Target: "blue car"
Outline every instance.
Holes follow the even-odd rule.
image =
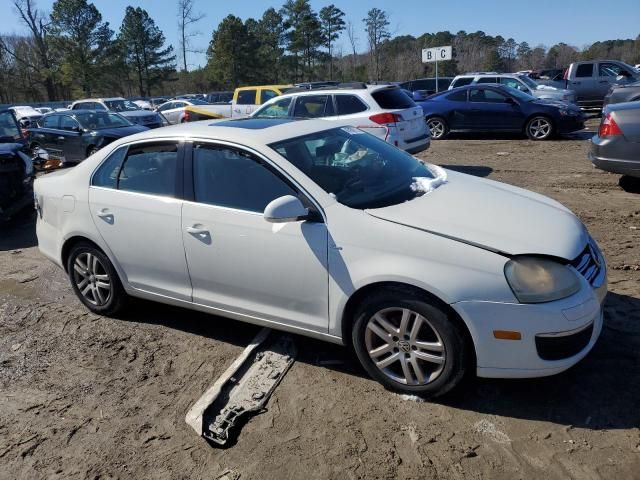
[[[564,134],[584,129],[585,118],[579,107],[563,102],[539,99],[518,90],[502,85],[483,84],[460,87],[433,95],[415,102],[422,107],[433,139],[442,139],[452,132],[510,132],[523,133],[533,140],[546,140],[558,134]]]

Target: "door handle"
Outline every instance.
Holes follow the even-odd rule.
[[[209,230],[205,228],[198,224],[194,225],[186,228],[187,233],[194,235],[198,235],[209,234]]]
[[[113,217],[113,215],[109,210],[105,208],[106,209],[102,209],[96,212],[97,216],[101,218]]]
[[[65,137],[63,136],[59,136],[58,135],[57,140],[64,141],[65,139]]]
[[[606,81],[599,81],[599,83],[604,84],[610,83],[609,82],[605,80]]]

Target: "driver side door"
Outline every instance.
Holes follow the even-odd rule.
[[[326,333],[328,326],[328,292],[327,247],[328,237],[326,225],[320,221],[303,221],[275,224],[267,222],[262,215],[268,202],[285,195],[303,196],[295,186],[268,163],[241,149],[205,142],[193,144],[191,160],[193,179],[186,184],[194,190],[185,193],[192,198],[184,203],[182,214],[182,235],[193,291],[193,302],[240,315]]]

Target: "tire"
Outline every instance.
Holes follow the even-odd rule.
[[[112,316],[122,311],[127,303],[128,297],[112,264],[106,255],[92,244],[81,241],[72,248],[67,261],[67,271],[73,289],[77,296],[88,309],[97,314],[107,316]]]
[[[87,154],[85,158],[87,158],[91,156],[97,152],[98,152],[99,149],[95,146],[92,146],[87,150]]]
[[[458,385],[469,369],[471,362],[469,341],[459,324],[440,308],[436,302],[407,290],[396,288],[374,293],[359,306],[355,314],[352,335],[353,347],[360,362],[369,375],[388,389],[406,394],[417,394],[426,398],[444,395]],[[406,314],[404,334],[401,325]]]
[[[554,128],[552,120],[545,116],[535,116],[528,121],[525,128],[525,132],[529,139],[537,141],[547,140],[553,136],[554,132]]]
[[[431,139],[438,140],[446,138],[449,133],[449,128],[445,119],[441,117],[431,117],[426,120],[428,126],[431,132]]]

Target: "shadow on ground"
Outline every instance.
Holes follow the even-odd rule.
[[[37,240],[35,228],[36,214],[33,209],[27,209],[8,221],[0,223],[0,251],[6,251],[33,247],[37,245]]]
[[[479,165],[439,165],[443,168],[475,176],[480,177],[487,177],[494,171],[491,167]]]
[[[540,421],[595,430],[632,428],[640,426],[640,386],[635,379],[640,378],[640,361],[637,352],[640,348],[640,299],[610,292],[605,309],[605,324],[600,338],[593,351],[581,362],[570,370],[555,376],[537,379],[507,380],[468,378],[464,384],[454,392],[436,402],[450,407],[485,414]],[[259,327],[197,312],[137,300],[122,320],[157,324],[240,346],[246,346],[258,331]],[[296,361],[369,379],[349,349],[294,334],[299,353]]]
[[[628,175],[622,175],[619,180],[619,185],[625,192],[637,194],[640,193],[640,178],[632,177]]]

